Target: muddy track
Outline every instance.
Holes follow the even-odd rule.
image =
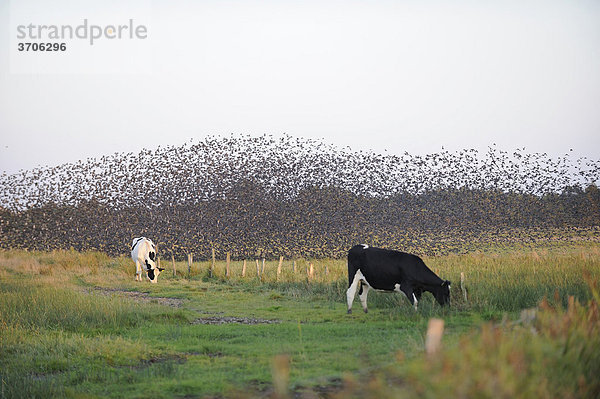
[[[204,317],[196,319],[190,323],[193,324],[217,325],[224,324],[244,324],[248,325],[265,324],[277,324],[281,322],[278,320],[270,320],[254,318],[239,317],[223,316],[211,316],[209,317]]]
[[[146,292],[130,291],[114,288],[107,288],[95,286],[84,290],[87,293],[94,293],[107,296],[118,295],[132,299],[140,302],[149,303],[154,303],[168,306],[176,308],[181,308],[185,300],[180,298],[160,297],[155,297]]]

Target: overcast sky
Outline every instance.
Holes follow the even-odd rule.
[[[600,1],[459,1],[445,2],[411,1],[215,1],[165,0],[120,2],[22,0],[0,0],[0,169],[9,173],[42,165],[53,165],[85,158],[201,139],[207,135],[266,134],[320,138],[337,145],[380,152],[426,154],[444,149],[485,148],[493,143],[506,150],[525,147],[528,151],[562,155],[572,147],[574,156],[600,157]],[[85,19],[102,24],[127,22],[130,18],[147,26],[148,36],[145,40],[101,41],[93,46],[83,41],[66,41],[68,48],[64,54],[17,54],[16,24],[79,24]],[[33,62],[29,71],[22,64]]]

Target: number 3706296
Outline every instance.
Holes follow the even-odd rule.
[[[39,52],[46,51],[66,51],[66,43],[40,43],[32,42],[34,43],[26,42],[18,42],[18,51],[41,51]]]

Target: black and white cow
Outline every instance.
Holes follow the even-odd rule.
[[[359,288],[359,296],[364,312],[367,313],[367,295],[370,288],[390,292],[403,292],[417,311],[417,304],[423,292],[427,291],[431,292],[439,304],[443,306],[450,303],[450,281],[443,280],[430,270],[418,256],[397,251],[370,247],[363,244],[352,247],[348,253],[348,268],[349,286],[347,293],[348,314],[350,313],[357,288]]]
[[[157,259],[156,256],[156,247],[152,241],[144,237],[134,238],[131,249],[131,256],[136,265],[136,274],[135,281],[142,281],[142,270],[146,271],[148,279],[153,283],[157,283],[157,279],[160,272],[164,270],[163,268],[158,268],[156,264]]]

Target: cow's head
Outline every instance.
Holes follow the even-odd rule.
[[[447,280],[444,280],[434,291],[434,295],[438,303],[442,306],[446,305],[450,305],[450,288],[451,282]]]
[[[161,268],[155,267],[157,268],[151,268],[146,270],[148,278],[152,283],[157,283],[157,279],[159,275],[164,269],[165,268]]]
[[[148,279],[153,283],[157,283],[157,279],[159,275],[164,269],[165,268],[158,268],[155,262],[156,260],[156,256],[155,252],[149,252],[148,257],[145,261],[146,270]]]

